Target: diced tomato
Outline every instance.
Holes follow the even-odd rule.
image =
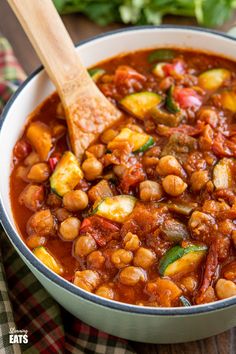
[[[26,141],[27,140],[21,139],[16,144],[13,152],[14,156],[20,160],[26,158],[32,150],[32,149],[31,145]]]
[[[130,188],[136,185],[140,182],[142,182],[145,178],[145,173],[140,163],[137,163],[133,166],[132,166],[126,170],[124,174],[121,182],[120,185],[121,190],[125,193],[129,193]]]
[[[80,228],[80,234],[84,234],[86,233],[90,234],[101,247],[105,246],[107,242],[109,242],[113,237],[114,233],[118,232],[119,230],[119,226],[115,223],[109,221],[102,217],[98,216],[95,215],[87,218],[83,220],[83,221]]]
[[[168,129],[167,130],[164,126],[160,126],[164,128],[165,129],[159,129],[158,131],[160,135],[169,137],[170,136],[175,133],[181,133],[185,134],[189,136],[194,136],[199,134],[203,131],[205,127],[205,123],[204,122],[199,120],[198,122],[197,120],[196,126],[186,125],[188,124],[181,124],[177,127],[168,127]]]
[[[141,89],[143,84],[147,81],[146,77],[135,70],[131,67],[130,66],[122,65],[117,68],[115,72],[115,76],[114,80],[115,84],[118,89],[124,87],[128,89]]]
[[[183,75],[185,72],[184,65],[183,61],[179,60],[176,60],[175,62],[171,64],[169,63],[163,66],[163,70],[166,76],[175,76],[176,74],[179,75]]]
[[[180,107],[184,109],[188,108],[193,107],[199,108],[201,106],[202,102],[200,97],[196,91],[191,88],[175,88],[174,92],[174,96],[175,100],[179,103]]]
[[[99,86],[100,90],[102,91],[105,96],[109,97],[113,97],[117,94],[115,85],[113,84],[115,83],[101,83]]]
[[[232,156],[236,157],[236,143],[226,138],[225,138],[223,134],[218,132],[214,140],[212,148],[214,153],[218,156],[221,157],[232,157]]]

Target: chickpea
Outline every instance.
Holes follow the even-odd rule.
[[[236,284],[233,282],[229,280],[221,279],[219,279],[216,284],[215,290],[216,288],[216,293],[219,299],[223,299],[228,298],[234,296],[236,296]]]
[[[112,263],[117,267],[115,268],[122,268],[128,265],[132,261],[133,257],[133,255],[131,251],[128,251],[124,249],[117,249],[119,250],[115,250],[112,255],[111,258]]]
[[[18,141],[14,147],[13,153],[16,158],[21,160],[27,157],[29,154],[31,150],[31,145],[23,138],[19,140]]]
[[[22,179],[23,181],[28,182],[27,176],[29,169],[28,167],[22,166],[18,166],[16,172],[16,177]]]
[[[101,162],[94,157],[90,157],[84,161],[82,165],[82,169],[84,172],[86,179],[90,181],[91,180],[93,180],[101,176],[103,170],[103,166]]]
[[[166,193],[172,196],[176,197],[180,195],[184,192],[187,187],[187,185],[180,177],[173,175],[169,175],[165,177],[162,182],[163,187]]]
[[[192,276],[188,276],[186,277],[185,277],[181,279],[181,283],[185,288],[188,291],[192,293],[197,287],[198,283],[196,278]]]
[[[146,281],[147,277],[146,273],[142,268],[131,266],[129,266],[122,269],[119,275],[119,280],[122,284],[127,285],[133,286],[137,284],[138,282],[142,281]]]
[[[196,171],[192,173],[190,181],[191,186],[193,191],[196,192],[200,191],[206,184],[209,181],[208,172],[206,171],[199,170],[201,171]]]
[[[61,102],[59,102],[57,106],[56,113],[57,118],[61,119],[65,119],[65,111],[63,106]]]
[[[60,208],[62,202],[60,197],[58,196],[54,193],[50,193],[47,198],[47,202],[46,200],[47,205],[53,208]]]
[[[130,232],[128,232],[124,238],[123,240],[124,244],[124,247],[126,250],[133,251],[137,250],[140,246],[141,243],[137,235],[133,234]]]
[[[102,297],[109,299],[113,299],[114,297],[114,292],[112,288],[107,285],[103,285],[101,286],[96,290],[95,294]]]
[[[206,185],[206,190],[210,193],[212,193],[214,191],[215,187],[212,181],[208,181]]]
[[[84,270],[82,271],[76,271],[75,274],[74,284],[79,287],[87,291],[91,292],[98,286],[100,282],[100,278],[98,273],[94,271],[90,270]]]
[[[87,153],[88,152],[95,156],[93,157],[100,158],[104,155],[106,150],[105,145],[101,144],[96,144],[91,146],[87,149]]]
[[[160,159],[158,164],[156,168],[157,173],[162,176],[173,175],[182,176],[185,174],[181,165],[175,157],[170,155],[166,155]]]
[[[82,210],[86,208],[88,204],[88,197],[86,193],[81,190],[74,190],[67,192],[63,197],[63,204],[66,209],[70,211],[75,212],[79,210]]]
[[[173,86],[174,80],[174,78],[169,76],[164,78],[160,81],[159,86],[159,88],[162,90],[166,91],[172,84]]]
[[[116,130],[112,129],[109,129],[105,131],[101,136],[101,141],[106,144],[107,144],[112,140],[118,135],[118,132]]]
[[[72,241],[79,235],[80,221],[78,218],[74,217],[70,217],[66,219],[60,224],[59,232],[61,237],[66,241]]]
[[[55,223],[53,215],[51,213],[50,209],[44,209],[46,210],[41,210],[33,214],[27,223],[27,231],[28,235],[36,234],[39,236],[49,236],[54,235],[55,231]]]
[[[114,75],[110,74],[103,74],[101,78],[102,79],[98,78],[100,79],[102,83],[109,83],[113,82],[114,78]]]
[[[72,215],[69,211],[64,208],[59,208],[55,211],[55,215],[57,219],[59,222],[63,222],[66,219],[72,216]]]
[[[46,244],[47,240],[47,238],[43,236],[40,236],[36,234],[33,234],[27,238],[26,242],[27,246],[31,249],[33,249],[37,247],[44,246]]]
[[[88,234],[89,235],[84,235],[75,240],[74,247],[74,254],[75,256],[84,257],[86,256],[97,249],[97,245],[96,242],[92,236]]]
[[[212,109],[208,108],[202,108],[199,113],[199,119],[204,121],[209,124],[213,127],[215,128],[217,126],[219,118],[218,119],[218,115],[216,111]]]
[[[155,146],[155,147],[148,149],[144,154],[142,160],[143,165],[146,167],[152,166],[152,167],[158,164],[159,160],[159,158],[158,158],[160,154],[161,150],[159,146]]]
[[[94,251],[90,253],[87,258],[87,263],[90,268],[100,269],[104,265],[105,259],[101,251]]]
[[[150,180],[146,180],[146,181],[141,182],[139,186],[140,192],[140,199],[143,201],[156,201],[161,199],[163,194],[161,185],[158,183]]]
[[[116,175],[120,178],[122,178],[122,177],[124,174],[126,170],[126,167],[123,165],[115,165],[113,168],[113,170],[115,174]]]
[[[142,162],[145,167],[147,167],[154,166],[158,164],[159,160],[157,157],[151,156],[145,156],[142,158]]]
[[[154,157],[158,158],[160,156],[161,150],[160,146],[155,146],[147,150],[144,154],[145,157]]]
[[[62,136],[66,134],[67,129],[66,126],[62,125],[63,124],[58,124],[54,126],[53,126],[51,130],[51,131],[53,138],[58,139],[62,137]]]
[[[136,252],[133,260],[133,264],[138,267],[145,268],[143,269],[148,269],[154,262],[156,258],[155,254],[153,251],[143,247],[140,247]]]
[[[103,179],[107,181],[112,181],[116,180],[116,176],[115,175],[112,171],[108,173],[104,175],[103,174]]]
[[[224,266],[222,270],[223,276],[225,279],[235,281],[236,279],[236,261],[233,261],[229,263],[225,266]]]
[[[50,174],[50,170],[48,165],[49,164],[41,162],[43,163],[38,163],[33,165],[30,169],[29,174],[28,172],[27,178],[31,181],[33,181],[37,183],[41,183],[46,181],[49,178]]]
[[[39,162],[40,160],[39,155],[34,151],[33,151],[25,158],[24,163],[27,166],[31,166]]]
[[[35,211],[39,209],[43,204],[45,195],[44,188],[41,184],[41,186],[38,185],[28,184],[20,194],[18,199],[20,204],[33,211]]]

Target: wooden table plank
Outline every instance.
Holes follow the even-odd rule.
[[[138,354],[206,354],[236,354],[236,328],[234,328],[217,336],[198,341],[180,344],[162,345],[158,345],[132,342],[132,345]],[[39,61],[28,40],[5,0],[0,0],[0,32],[8,38],[12,45],[19,61],[27,74],[31,72],[40,65]],[[63,20],[74,42],[77,43],[82,40],[106,31],[113,30],[122,27],[122,25],[116,24],[104,27],[100,27],[97,25],[92,23],[83,16],[75,14],[73,15],[63,16]],[[193,20],[180,18],[166,17],[165,23],[192,25],[196,24]],[[231,28],[236,21],[236,15],[234,18],[222,27],[221,30],[226,31]]]

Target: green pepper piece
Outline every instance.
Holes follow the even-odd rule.
[[[100,78],[101,77],[105,74],[105,70],[100,68],[91,68],[93,69],[88,69],[88,72],[91,77],[94,81],[95,82],[97,82]]]
[[[168,60],[172,60],[175,56],[175,52],[173,50],[167,49],[162,49],[152,52],[148,57],[148,61],[149,63],[153,63],[157,61]]]

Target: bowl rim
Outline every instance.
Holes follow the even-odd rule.
[[[221,300],[206,304],[190,306],[191,307],[175,307],[167,308],[155,307],[139,306],[106,299],[85,291],[76,286],[53,272],[35,257],[12,226],[7,216],[2,203],[2,197],[0,194],[0,221],[11,242],[15,247],[27,260],[30,264],[44,276],[56,285],[73,294],[80,297],[85,300],[110,309],[111,310],[115,310],[136,314],[154,316],[174,316],[195,315],[215,311],[234,306],[236,305],[236,296],[227,299]],[[132,32],[143,30],[163,30],[167,29],[190,30],[196,32],[203,32],[236,41],[236,38],[228,34],[214,30],[191,26],[167,25],[153,26],[135,26],[118,29],[93,36],[75,45],[77,47],[83,46],[83,45],[98,39],[111,36],[119,33]],[[0,135],[1,137],[2,128],[9,111],[14,102],[24,88],[37,74],[43,70],[43,66],[41,66],[33,71],[10,98],[5,107],[0,118]]]

